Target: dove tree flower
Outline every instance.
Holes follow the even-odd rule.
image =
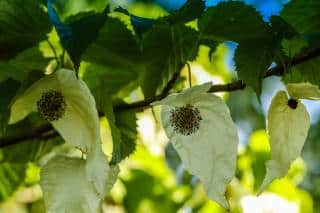
[[[317,86],[307,83],[297,83],[293,84],[288,84],[287,89],[290,96],[289,99],[285,91],[279,91],[274,97],[268,111],[267,128],[269,136],[269,140],[271,149],[271,155],[270,159],[266,164],[266,174],[263,182],[260,188],[260,193],[275,179],[285,176],[291,164],[300,154],[308,134],[308,132],[310,125],[310,117],[305,107],[299,99],[306,99],[315,100],[320,99],[320,92]]]
[[[226,188],[234,176],[236,167],[236,162],[238,141],[237,130],[231,118],[229,110],[225,103],[218,97],[213,94],[207,92],[211,86],[211,82],[199,86],[195,86],[180,93],[170,95],[162,100],[153,103],[154,106],[158,105],[162,105],[161,116],[161,121],[167,136],[180,156],[185,167],[190,173],[198,177],[203,184],[208,197],[214,200],[227,209],[229,205],[225,197]]]
[[[64,139],[68,142],[84,151],[88,150],[95,141],[100,138],[99,131],[99,119],[95,104],[94,98],[86,85],[82,80],[78,80],[73,70],[61,69],[53,73],[44,77],[35,83],[16,99],[11,108],[11,112],[9,124],[15,123],[25,118],[29,113],[38,111],[41,117],[51,123],[55,129],[59,132]]]
[[[100,205],[105,196],[106,192],[110,190],[115,181],[119,171],[117,166],[110,167],[107,158],[103,152],[101,147],[99,119],[94,98],[85,83],[77,78],[74,71],[65,69],[60,69],[53,73],[44,77],[36,82],[21,95],[17,97],[11,108],[10,125],[23,119],[31,112],[39,112],[40,116],[52,124],[53,126],[67,142],[85,152],[87,157],[86,160],[61,156],[57,156],[52,159],[45,165],[41,168],[41,179],[40,184],[44,192],[45,201],[47,208],[47,212],[77,212],[81,213],[94,212],[99,212]]]

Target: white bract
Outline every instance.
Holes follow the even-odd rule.
[[[74,71],[64,69],[60,69],[54,73],[46,76],[36,82],[21,95],[16,99],[11,108],[11,113],[9,123],[12,124],[24,119],[29,113],[39,111],[39,101],[44,99],[44,96],[52,97],[54,93],[62,94],[63,98],[64,106],[61,113],[56,116],[54,121],[50,117],[50,115],[48,120],[67,142],[68,142],[84,151],[89,150],[91,145],[99,139],[99,121],[94,98],[85,83],[77,78]],[[47,103],[43,100],[43,108],[45,108]],[[56,101],[54,99],[48,101]],[[59,96],[54,98],[59,99]]]
[[[43,190],[47,211],[49,213],[54,213],[59,212],[63,213],[72,212],[85,213],[94,212],[98,212],[101,200],[99,195],[96,191],[91,182],[86,179],[86,168],[85,170],[86,162],[83,160],[64,157],[56,157],[48,162],[41,170],[41,178],[40,183]]]
[[[309,115],[304,105],[298,100],[289,100],[285,91],[279,91],[273,99],[268,112],[267,127],[270,141],[271,153],[271,159],[266,164],[266,175],[259,192],[261,192],[269,185],[272,180],[285,176],[291,164],[300,154],[306,139],[310,125],[310,120]]]
[[[168,137],[181,158],[186,169],[192,174],[198,177],[203,184],[208,197],[216,201],[225,208],[230,207],[225,197],[226,188],[234,176],[236,167],[236,162],[238,141],[237,130],[231,118],[229,110],[225,103],[218,97],[207,92],[212,84],[210,82],[200,86],[196,86],[186,90],[178,94],[173,94],[158,102],[153,103],[153,105],[162,105],[161,118],[163,126]]]
[[[99,141],[92,151],[88,153],[86,163],[86,169],[87,179],[92,183],[95,188],[101,199],[104,199],[106,193],[110,191],[116,180],[119,172],[119,170],[118,166],[111,166],[110,168],[109,163],[107,157],[103,152],[102,149],[100,142]]]
[[[109,167],[107,156],[103,153],[101,145],[99,119],[94,98],[87,86],[83,81],[76,78],[75,72],[65,69],[60,69],[54,73],[46,76],[36,82],[20,96],[16,99],[11,108],[11,112],[10,123],[14,123],[24,118],[31,112],[38,111],[43,118],[50,122],[66,141],[86,152],[87,159],[85,160],[58,156],[48,162],[41,170],[41,179],[40,183],[44,193],[44,197],[47,209],[47,212],[75,212],[84,213],[99,212],[101,202],[106,194],[111,188],[115,182],[119,171],[117,166]]]
[[[308,83],[291,83],[287,85],[287,89],[289,94],[291,98],[300,99],[319,100],[320,98],[320,90],[318,86]]]

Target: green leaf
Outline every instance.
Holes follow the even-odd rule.
[[[319,100],[320,98],[320,93],[319,86],[313,85],[307,82],[308,83],[291,83],[287,85],[287,89],[289,94],[291,98],[298,99],[304,99],[315,100]]]
[[[5,163],[1,162],[0,165],[0,180],[1,178],[0,187],[0,202],[1,202],[11,197],[15,191],[19,188],[19,186],[23,183],[25,176],[26,165],[25,164],[21,164]]]
[[[10,109],[10,104],[12,100],[15,96],[17,91],[20,86],[20,83],[11,79],[8,80],[1,83],[0,81],[0,84],[0,130],[0,135],[2,135],[1,133],[4,131],[7,125],[9,117]]]
[[[291,39],[294,37],[299,36],[298,32],[288,23],[281,17],[279,16],[271,16],[270,21],[273,34],[277,41],[281,42],[284,39]]]
[[[137,87],[139,82],[138,81],[138,75],[136,71],[131,69],[127,69],[121,65],[112,67],[105,65],[98,65],[98,64],[82,62],[81,65],[81,71],[84,71],[83,79],[87,84],[90,89],[96,98],[96,100],[99,99],[99,95],[107,94],[111,96],[116,96],[119,92],[124,92],[126,96],[132,89]]]
[[[143,56],[145,72],[142,82],[142,90],[146,98],[151,97],[158,93],[160,93],[167,83],[172,77],[174,73],[178,72],[182,69],[186,62],[194,60],[197,56],[199,44],[199,36],[197,32],[190,28],[182,25],[171,27],[164,23],[160,23],[152,26],[150,30],[144,35],[142,43],[143,45]]]
[[[81,72],[84,72],[83,77],[84,81],[86,81],[89,87],[94,93],[100,90],[111,95],[113,95],[125,88],[137,87],[139,75],[144,68],[141,66],[140,59],[141,54],[137,42],[132,34],[120,20],[113,18],[109,18],[101,29],[97,39],[86,51],[83,58],[86,62],[81,63]]]
[[[136,131],[137,126],[136,122],[137,120],[135,112],[130,110],[121,112],[114,113],[111,101],[105,101],[103,105],[103,110],[107,119],[108,119],[109,127],[111,131],[113,146],[113,151],[112,155],[111,164],[116,164],[127,157],[135,151],[136,145],[137,133],[137,129]]]
[[[44,141],[40,140],[36,140],[30,141],[32,140],[25,141],[22,143],[5,147],[0,149],[0,153],[2,153],[4,163],[5,162],[21,163],[32,162],[36,162],[51,151],[55,147],[62,144],[63,141],[60,139],[52,139],[47,141],[47,140]]]
[[[308,46],[308,43],[303,39],[299,37],[295,37],[295,38],[288,40],[290,39],[285,39],[282,41],[282,45],[284,53],[290,58],[293,58],[299,55],[303,49],[304,48]]]
[[[72,19],[74,20],[74,16],[73,19],[72,16],[78,15],[82,13],[83,14],[90,12],[99,13],[100,13],[105,10],[110,1],[106,0],[79,0],[75,1],[71,0],[53,0],[53,5],[57,12],[61,20],[61,21],[66,23]],[[78,16],[79,19],[82,16]]]
[[[320,57],[316,57],[316,58],[309,60],[294,66],[295,67],[291,67],[289,71],[284,75],[282,80],[286,83],[290,83],[309,82],[315,85],[320,85],[320,78],[319,71],[320,61]]]
[[[230,40],[238,42],[245,40],[262,38],[269,37],[270,29],[268,25],[264,22],[262,18],[256,10],[252,7],[245,4],[241,2],[230,2],[223,2],[213,7],[208,8],[206,12],[203,14],[198,23],[202,38],[212,38],[218,40]]]
[[[32,47],[40,41],[46,39],[46,34],[51,30],[52,26],[39,0],[1,0],[0,3],[0,59],[9,59],[16,55],[19,52],[25,49]]]
[[[259,41],[252,40],[247,42],[242,42],[237,48],[235,54],[235,62],[238,75],[240,79],[253,88],[257,95],[260,96],[262,83],[263,78],[267,70],[271,64],[273,60],[272,49],[269,47],[273,45],[269,43],[261,43],[256,46],[257,42],[263,42]]]
[[[299,101],[296,108],[288,105],[288,98],[285,91],[279,91],[273,99],[268,112],[268,116],[267,127],[270,139],[271,155],[271,159],[266,164],[266,176],[260,188],[260,193],[270,184],[272,180],[285,176],[291,164],[300,154],[306,139],[310,125],[310,120],[309,115],[304,105]]]
[[[205,8],[205,2],[202,0],[188,0],[179,10],[174,12],[169,16],[165,18],[165,20],[172,24],[179,24],[188,22],[193,20],[199,17],[203,12]]]
[[[126,25],[119,20],[115,18],[109,18],[101,29],[99,33],[98,37],[95,42],[91,44],[84,54],[83,59],[86,61],[100,65],[103,65],[107,67],[114,68],[120,67],[125,68],[128,70],[136,71],[136,65],[140,58],[140,52],[139,47],[131,31],[127,29]]]
[[[292,0],[285,6],[281,13],[281,17],[282,17],[296,29],[299,33],[306,34],[315,34],[319,33],[320,23],[320,1],[316,0]]]
[[[87,14],[78,20],[70,22],[70,26],[72,30],[72,34],[70,38],[62,41],[73,62],[76,69],[78,69],[80,65],[82,55],[92,42],[94,42],[97,38],[99,31],[104,24],[107,18],[106,12],[94,14],[91,13]]]
[[[42,53],[39,49],[39,47],[35,47],[24,50],[15,57],[7,61],[0,61],[0,82],[6,79],[11,78],[18,81],[22,82],[28,77],[29,73],[35,70],[42,71],[43,69],[44,71],[47,66],[49,62],[49,58],[45,58]]]

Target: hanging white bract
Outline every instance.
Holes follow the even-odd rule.
[[[178,94],[173,94],[158,102],[153,103],[153,105],[162,105],[161,118],[163,126],[168,137],[180,156],[184,165],[188,171],[198,177],[203,184],[207,195],[224,207],[228,209],[229,205],[225,197],[227,186],[234,176],[236,167],[236,162],[238,141],[237,130],[231,118],[229,110],[225,103],[218,97],[207,92],[211,86],[211,82],[200,86],[196,86],[186,90]]]
[[[38,111],[41,117],[51,123],[66,141],[85,152],[87,157],[86,160],[61,156],[56,156],[41,168],[41,179],[40,184],[44,192],[44,196],[47,212],[67,212],[90,213],[100,211],[100,205],[106,194],[111,188],[115,182],[119,171],[117,166],[110,167],[107,158],[103,152],[101,147],[99,119],[94,98],[87,86],[82,80],[77,79],[74,71],[64,69],[60,69],[54,73],[46,76],[36,82],[20,96],[16,99],[11,108],[11,112],[10,123],[15,123],[24,118],[31,112]]]
[[[277,178],[280,178],[286,175],[291,164],[300,154],[306,139],[310,125],[310,120],[309,115],[304,106],[299,100],[293,99],[288,99],[287,95],[285,91],[279,91],[273,99],[268,112],[267,128],[270,140],[271,154],[271,159],[266,164],[266,175],[259,192],[261,192],[269,185],[271,181]]]
[[[50,122],[66,141],[79,148],[84,151],[89,150],[91,145],[99,138],[99,121],[94,98],[85,83],[81,80],[77,79],[74,71],[65,69],[60,69],[54,73],[46,76],[36,82],[21,95],[16,99],[11,108],[11,113],[9,123],[12,124],[24,119],[29,113],[38,111],[41,117]]]

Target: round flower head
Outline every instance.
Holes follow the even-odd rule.
[[[238,141],[236,128],[232,120],[227,106],[221,99],[213,94],[207,93],[212,83],[207,83],[200,86],[196,86],[186,90],[178,94],[173,94],[158,102],[153,103],[153,105],[162,105],[161,118],[163,126],[168,137],[180,156],[184,165],[189,172],[197,176],[204,185],[206,191],[209,197],[228,209],[228,203],[225,197],[226,187],[232,179],[235,172]]]
[[[88,150],[93,143],[100,141],[99,130],[99,120],[94,99],[85,83],[81,80],[77,79],[74,71],[64,69],[60,69],[54,73],[46,76],[36,82],[21,95],[16,99],[11,108],[11,116],[9,122],[11,124],[15,123],[25,118],[29,113],[38,111],[41,117],[51,123],[66,141],[79,148],[82,150]]]

